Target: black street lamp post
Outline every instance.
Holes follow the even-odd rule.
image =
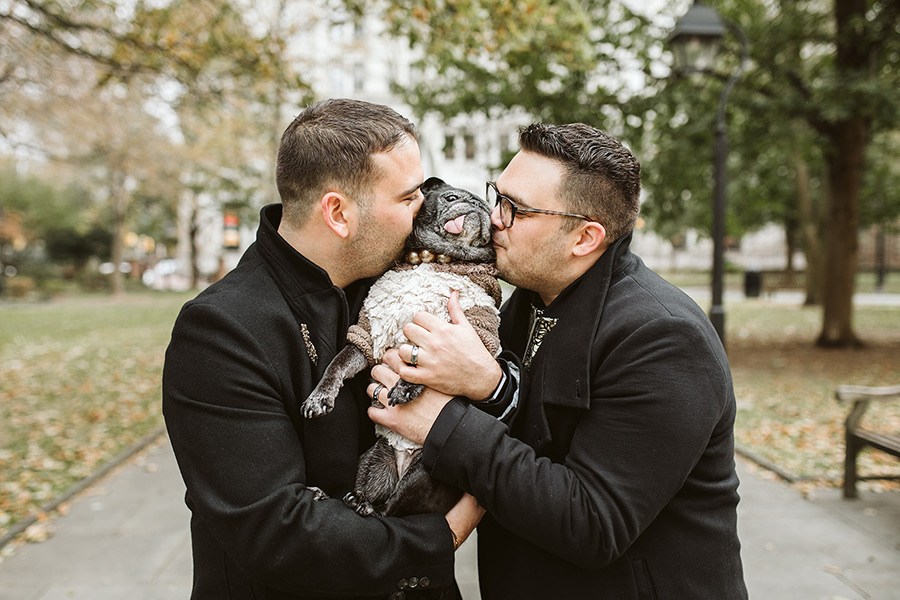
[[[696,0],[688,12],[677,21],[669,40],[675,59],[675,68],[682,72],[707,72],[712,69],[722,39],[727,31],[731,31],[741,43],[741,57],[739,65],[729,77],[720,95],[716,117],[715,134],[712,237],[713,241],[712,286],[712,302],[709,317],[721,341],[725,345],[725,314],[723,302],[724,251],[726,198],[726,158],[728,150],[726,134],[726,107],[729,96],[742,72],[748,56],[748,46],[746,38],[738,26],[721,18],[716,10]]]

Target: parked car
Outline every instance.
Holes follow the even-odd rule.
[[[190,281],[180,268],[179,260],[174,259],[163,259],[145,271],[142,276],[142,282],[148,287],[159,290],[184,291],[190,288]]]

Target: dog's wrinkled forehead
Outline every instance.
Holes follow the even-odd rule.
[[[433,177],[425,181],[421,187],[424,198],[422,206],[415,220],[413,233],[409,241],[411,247],[425,248],[438,251],[459,260],[485,262],[493,260],[493,249],[491,243],[490,207],[481,198],[466,190],[454,187],[437,178]]]
[[[465,202],[470,204],[476,208],[482,208],[486,209],[489,215],[490,210],[482,199],[470,192],[460,188],[454,187],[435,177],[432,177],[425,181],[421,187],[421,191],[425,197],[425,204],[430,206],[430,208],[440,210],[445,209],[458,202]],[[422,208],[429,208],[427,205]]]

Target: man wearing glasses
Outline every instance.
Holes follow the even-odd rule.
[[[433,387],[411,404],[368,412],[372,419],[424,444],[423,461],[435,477],[469,491],[489,513],[479,527],[479,569],[484,600],[511,598],[746,598],[736,529],[737,481],[733,457],[735,403],[729,367],[722,345],[703,311],[685,295],[652,272],[628,249],[639,208],[639,163],[622,144],[589,125],[534,125],[520,132],[521,149],[495,183],[488,183],[498,268],[503,278],[518,287],[500,313],[503,349],[519,358],[522,376],[517,412],[509,428],[452,394],[486,397],[503,377],[492,361],[451,299],[452,324],[419,314],[406,332],[411,342],[388,354],[372,376],[388,386],[401,377]]]

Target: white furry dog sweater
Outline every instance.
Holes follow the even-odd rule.
[[[449,321],[448,303],[451,292],[457,289],[461,307],[488,350],[496,357],[501,350],[498,334],[501,291],[497,278],[498,272],[492,264],[455,263],[443,264],[433,262],[413,266],[407,263],[398,263],[374,283],[363,305],[358,323],[349,329],[347,340],[363,351],[371,366],[378,363],[386,350],[408,342],[402,329],[420,311],[425,311]],[[420,447],[385,428],[376,425],[376,433],[386,436],[395,448],[411,449]]]

